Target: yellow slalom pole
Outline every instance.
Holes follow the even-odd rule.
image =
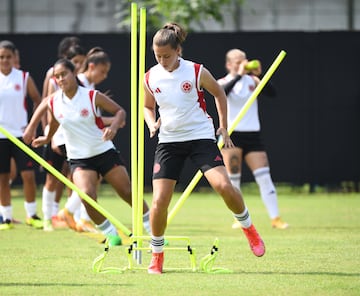
[[[45,161],[45,160],[32,150],[21,141],[8,132],[7,130],[0,126],[0,132],[2,133],[11,141],[18,147],[26,153],[63,183],[72,190],[78,193],[79,196],[105,217],[126,235],[130,237],[132,235],[131,231],[107,211],[103,208],[95,201],[88,195],[79,189],[78,187],[62,174]]]
[[[146,40],[146,8],[142,7],[140,10],[140,24],[139,47],[139,79],[138,92],[139,96],[138,103],[138,157],[138,180],[138,192],[137,219],[137,235],[142,237],[143,231],[143,205],[144,183],[144,107],[144,89],[143,87],[145,71],[145,62]],[[139,247],[142,247],[142,242],[139,240]]]
[[[133,234],[137,237],[137,212],[138,206],[137,175],[137,30],[137,3],[132,2],[131,7],[131,159],[132,201],[132,214]]]
[[[248,100],[240,111],[228,130],[229,136],[231,134],[244,116],[246,114],[250,107],[256,99],[261,91],[269,80],[282,61],[286,55],[286,51],[282,50],[272,64],[251,95]],[[193,178],[170,212],[167,219],[167,224],[171,223],[174,217],[178,212],[197,184],[200,180],[203,174],[200,169]],[[219,150],[224,144],[222,138],[218,143]]]

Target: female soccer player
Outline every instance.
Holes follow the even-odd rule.
[[[279,213],[276,190],[271,178],[269,163],[265,147],[262,141],[260,131],[260,124],[257,100],[250,107],[248,111],[232,133],[231,138],[236,147],[222,150],[224,160],[228,173],[233,185],[240,190],[241,172],[243,158],[251,171],[260,190],[261,197],[266,207],[271,220],[271,224],[273,228],[282,229],[286,229],[289,225],[281,219]],[[256,69],[250,70],[245,70],[248,63],[245,52],[238,49],[232,49],[227,52],[226,57],[226,67],[228,74],[217,81],[222,85],[227,95],[228,113],[228,121],[233,122],[242,108],[250,97],[260,80],[257,76],[261,74],[261,63]],[[241,227],[236,220],[232,228]],[[251,71],[255,71],[257,75],[252,75]]]
[[[49,100],[48,105],[50,112],[49,131],[47,135],[38,137],[31,142],[35,148],[49,143],[60,124],[64,134],[66,147],[74,184],[96,201],[97,197],[97,182],[99,174],[106,180],[127,203],[131,205],[131,187],[128,174],[119,154],[116,150],[111,140],[115,137],[117,130],[125,125],[126,114],[123,108],[115,102],[100,92],[79,86],[76,78],[75,67],[68,59],[59,59],[54,66],[54,77],[61,90],[54,93]],[[83,201],[89,215],[102,233],[108,237],[110,245],[117,245],[122,243],[115,227],[101,214],[84,201]],[[99,108],[114,115],[111,125],[105,128],[99,114]]]
[[[227,117],[226,96],[223,90],[208,70],[201,65],[181,58],[182,44],[186,37],[186,32],[176,23],[168,23],[154,35],[152,44],[157,65],[153,66],[145,75],[145,101],[144,116],[152,138],[159,129],[159,140],[155,153],[153,172],[153,200],[150,215],[150,220],[152,232],[151,244],[152,248],[152,259],[148,269],[149,273],[158,274],[162,273],[164,256],[163,250],[168,208],[176,183],[186,159],[189,158],[203,173],[214,190],[221,195],[225,203],[239,221],[248,240],[252,251],[257,257],[265,254],[265,247],[263,242],[252,223],[249,213],[244,203],[241,193],[233,187],[228,176],[219,150],[216,143],[213,121],[207,113],[204,98],[203,88],[214,96],[219,117],[219,127],[216,134],[222,136],[226,147],[233,147],[232,142],[227,132]],[[160,118],[156,120],[156,105],[158,105]]]
[[[27,95],[34,101],[34,107],[37,107],[41,100],[40,94],[32,78],[28,73],[15,68],[15,62],[16,46],[10,41],[4,40],[0,42],[0,125],[8,131],[14,136],[21,140],[23,131],[27,124],[28,118],[25,106],[25,98]],[[0,230],[7,230],[13,228],[12,217],[11,195],[9,182],[10,180],[10,163],[12,156],[15,160],[23,182],[23,187],[25,199],[25,208],[27,216],[26,223],[36,228],[42,228],[44,225],[36,213],[36,185],[34,169],[34,163],[31,158],[20,149],[2,134],[0,134],[0,213],[3,218],[3,222],[0,226]]]

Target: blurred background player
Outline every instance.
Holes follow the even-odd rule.
[[[94,47],[88,51],[83,61],[81,66],[77,72],[77,78],[81,84],[83,86],[90,89],[95,89],[96,85],[99,84],[106,79],[111,67],[111,62],[107,53],[100,47]],[[87,212],[85,207],[77,193],[73,191],[71,195],[68,199],[63,209],[59,210],[58,216],[66,222],[70,228],[80,232],[92,232],[96,231]],[[102,120],[105,126],[110,126],[114,117],[109,117],[101,116]],[[102,179],[99,175],[98,185],[100,185]],[[149,223],[145,222],[148,231],[149,229]]]
[[[51,110],[51,118],[49,122],[49,133],[34,140],[32,145],[35,147],[47,144],[58,127],[60,121],[63,128],[66,149],[70,162],[72,177],[74,184],[97,201],[97,183],[99,174],[113,187],[122,199],[131,205],[131,187],[128,174],[119,154],[111,141],[119,128],[125,126],[125,112],[118,104],[100,92],[79,86],[74,66],[68,59],[61,59],[54,65],[54,75],[60,88],[57,92],[48,99],[49,104],[44,106]],[[108,237],[111,245],[122,243],[114,226],[101,214],[83,200],[87,211],[99,230]],[[100,115],[99,108],[114,115],[110,126],[104,128]],[[32,141],[32,121],[24,133],[24,140],[27,144]],[[41,116],[43,103],[33,117],[34,123]],[[144,201],[144,213],[148,213],[149,209]]]
[[[55,177],[51,173],[47,172],[42,193],[42,206],[44,218],[44,231],[52,231],[54,227],[68,227],[65,222],[58,218],[59,205],[64,189],[64,184]],[[61,127],[56,132],[53,137],[50,144],[44,147],[44,159],[54,167],[54,168],[70,178],[70,174],[66,156],[66,151],[65,142]],[[85,58],[86,52],[80,44],[80,40],[76,37],[65,37],[59,44],[59,56],[69,59],[74,65],[77,72],[80,68]],[[53,76],[53,66],[47,72],[44,82],[43,93],[43,98],[45,98],[59,89],[59,88]],[[45,122],[47,122],[47,115],[45,111]],[[47,85],[48,89],[44,90]],[[72,194],[70,190],[68,194]]]
[[[45,182],[42,193],[44,224],[44,231],[52,231],[54,227],[66,227],[67,225],[65,222],[58,219],[59,204],[63,193],[64,184],[55,177],[51,173],[47,172]],[[67,161],[64,135],[60,126],[52,138],[51,143],[44,148],[45,152],[44,158],[57,170],[71,178]],[[71,44],[71,45],[67,50],[63,49],[63,55],[74,64],[76,73],[80,68],[85,58],[86,53],[82,46],[78,44]],[[48,89],[47,96],[58,90],[59,88],[54,77],[51,77],[48,82]],[[94,230],[94,226],[90,223],[87,230]]]
[[[119,154],[116,150],[112,141],[118,129],[124,126],[126,113],[118,104],[100,92],[79,86],[74,66],[68,59],[59,59],[54,66],[54,75],[60,88],[49,100],[48,107],[51,113],[51,118],[49,122],[49,131],[47,135],[38,137],[32,141],[32,146],[37,147],[49,143],[57,128],[61,124],[65,138],[65,143],[70,164],[74,184],[96,201],[97,197],[97,183],[99,173],[113,187],[121,198],[131,205],[131,188],[129,176]],[[116,245],[121,244],[121,240],[114,225],[95,209],[83,200],[87,211],[99,230],[108,238],[110,245]],[[111,126],[104,127],[100,117],[99,108],[114,115]],[[24,131],[24,141],[31,141],[31,131]],[[144,201],[144,211],[148,212],[148,207]]]
[[[271,178],[268,158],[261,138],[260,129],[260,122],[258,112],[257,99],[251,106],[233,132],[231,138],[236,147],[232,148],[222,149],[225,164],[231,181],[234,187],[240,190],[242,163],[243,159],[251,171],[259,187],[262,200],[268,212],[271,222],[272,227],[279,229],[286,229],[289,225],[280,218],[276,189]],[[253,92],[259,82],[259,77],[261,74],[261,66],[260,62],[252,69],[247,69],[248,61],[244,52],[238,49],[232,49],[226,53],[226,62],[225,66],[228,74],[217,81],[222,85],[227,96],[228,114],[228,123],[232,123]],[[264,89],[263,93],[269,92],[274,94],[274,90],[270,87]],[[240,228],[239,222],[235,221],[232,228]]]
[[[16,51],[16,46],[10,41],[4,40],[0,42],[0,125],[20,140],[22,140],[22,134],[28,122],[28,116],[25,101],[26,96],[29,96],[32,100],[36,109],[41,100],[40,94],[31,76],[26,72],[16,69],[14,66]],[[43,223],[36,213],[36,184],[34,168],[34,161],[25,153],[2,134],[0,135],[0,211],[4,221],[0,226],[0,230],[5,230],[13,228],[10,182],[10,168],[11,158],[14,158],[22,180],[25,199],[26,223],[35,228],[43,228]]]

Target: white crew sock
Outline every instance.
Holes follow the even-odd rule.
[[[73,212],[73,217],[76,223],[79,222],[80,218],[80,214],[81,204],[80,207],[76,209],[74,213]]]
[[[12,221],[12,211],[13,213],[12,209],[12,205],[6,206],[1,206],[0,204],[0,214],[2,215],[4,223],[7,220]]]
[[[151,244],[152,252],[155,253],[159,253],[163,252],[164,242],[164,236],[158,236],[160,237],[155,236],[151,236]]]
[[[228,175],[230,179],[231,183],[233,186],[234,187],[240,191],[241,191],[240,186],[241,188],[241,173],[234,174],[230,173],[228,173]]]
[[[151,229],[149,217],[150,217],[150,211],[147,211],[147,212],[143,214],[143,226],[146,231],[150,236],[151,234]]]
[[[256,181],[259,187],[262,200],[266,208],[271,219],[273,219],[277,217],[279,217],[279,213],[276,190],[271,178],[270,173],[270,168],[268,167],[263,167],[253,171],[253,174]]]
[[[83,203],[81,203],[80,208],[80,219],[83,220],[87,221],[91,221],[91,219],[87,212],[87,211]]]
[[[234,212],[234,215],[235,219],[239,221],[239,222],[243,228],[249,228],[252,224],[251,218],[247,208],[246,206],[245,209],[242,213],[236,214]]]
[[[46,220],[50,220],[52,216],[53,206],[53,204],[55,200],[56,195],[56,191],[51,192],[44,187],[43,189],[42,196],[42,203],[43,219]]]
[[[24,203],[24,207],[27,215],[27,217],[34,217],[32,216],[36,215],[36,210],[37,206],[36,201],[32,202],[29,202],[31,203],[25,201]]]
[[[110,235],[118,236],[117,230],[116,229],[114,225],[112,224],[106,219],[104,222],[99,225],[96,225],[96,226],[105,236]]]
[[[74,214],[76,210],[80,208],[81,202],[81,200],[78,194],[74,191],[72,191],[72,193],[68,199],[65,205],[65,208],[72,214]]]
[[[52,217],[57,216],[57,215],[59,211],[59,202],[54,201],[53,206],[52,213]]]

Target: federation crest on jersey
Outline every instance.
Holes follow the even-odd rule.
[[[20,91],[21,90],[21,86],[19,84],[15,84],[14,88],[16,91]]]
[[[189,81],[183,81],[181,84],[181,88],[183,92],[188,93],[192,90],[192,86],[193,87],[191,82]]]
[[[85,108],[81,110],[80,115],[83,117],[87,117],[89,115],[89,111]]]

